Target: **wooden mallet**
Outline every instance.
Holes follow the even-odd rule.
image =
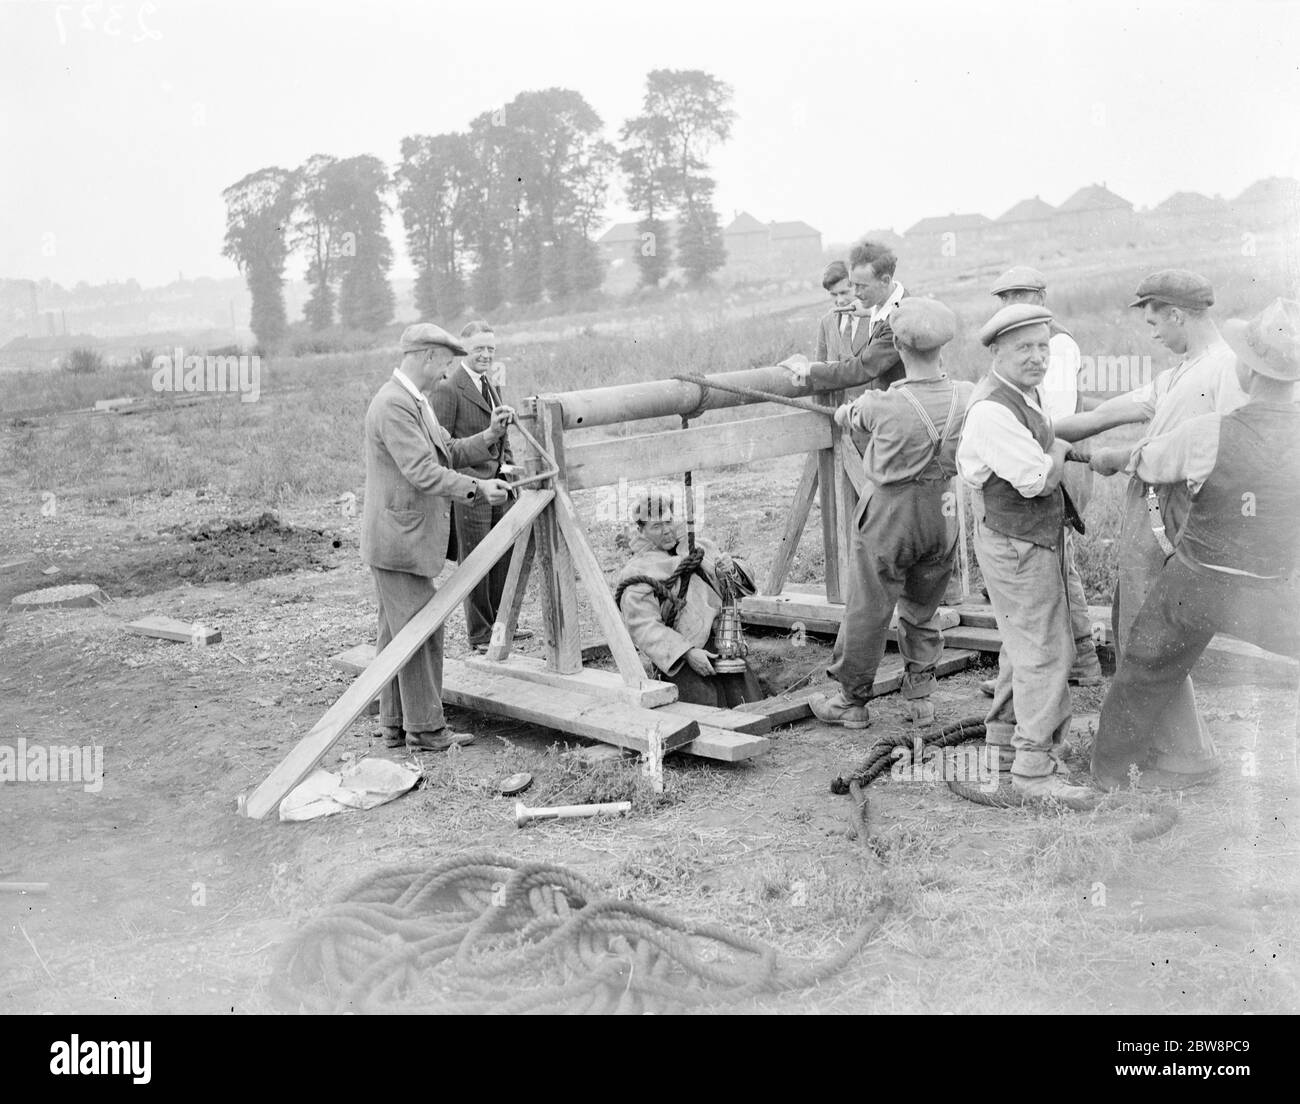
[[[522,802],[516,802],[515,813],[517,827],[521,828],[535,820],[548,820],[625,814],[631,810],[631,801],[606,803],[533,808],[526,807]]]

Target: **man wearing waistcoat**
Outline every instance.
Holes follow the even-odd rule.
[[[1280,654],[1300,659],[1300,412],[1295,403],[1295,382],[1300,379],[1300,302],[1279,299],[1252,321],[1229,320],[1222,333],[1236,357],[1235,374],[1249,401],[1228,413],[1209,412],[1182,422],[1164,434],[1145,437],[1129,448],[1126,470],[1145,482],[1158,485],[1186,484],[1191,502],[1174,555],[1164,567],[1133,622],[1121,664],[1104,703],[1092,756],[1093,779],[1102,787],[1180,788],[1198,780],[1159,769],[1159,723],[1200,655],[1218,631]]]
[[[839,693],[810,702],[813,713],[824,722],[861,730],[870,724],[867,702],[888,640],[891,616],[897,603],[899,648],[906,666],[901,689],[911,720],[926,724],[934,719],[935,668],[944,648],[942,634],[932,622],[951,577],[957,551],[957,520],[951,508],[956,449],[973,384],[949,379],[943,370],[942,347],[955,336],[956,320],[950,309],[933,299],[905,298],[892,313],[893,339],[907,374],[885,391],[871,390],[835,411],[837,423],[865,434],[866,446],[863,462],[868,484],[858,504],[851,556],[852,579],[829,674],[840,683]]]
[[[975,388],[957,451],[958,474],[975,490],[974,546],[1002,638],[998,681],[986,723],[986,743],[1009,755],[1012,785],[1026,799],[1056,798],[1072,805],[1087,804],[1092,791],[1067,782],[1063,743],[1072,717],[1067,678],[1074,659],[1074,643],[1069,616],[1064,559],[1065,506],[1060,487],[1069,445],[1056,439],[1039,388],[1048,368],[1051,312],[1038,305],[1018,304],[1000,309],[980,331],[980,340],[994,355],[991,369]]]

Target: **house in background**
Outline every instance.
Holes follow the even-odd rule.
[[[1255,182],[1243,191],[1230,205],[1243,230],[1268,229],[1288,224],[1300,233],[1300,182],[1290,177],[1272,177]]]
[[[1228,205],[1221,197],[1210,198],[1198,192],[1180,191],[1171,195],[1140,217],[1152,237],[1165,242],[1192,239],[1217,240],[1240,233],[1236,219]]]
[[[947,262],[961,259],[983,247],[994,223],[981,213],[954,214],[924,218],[905,231],[904,235],[910,254],[926,264]]]
[[[742,211],[722,230],[727,257],[724,273],[733,279],[740,280],[768,278],[807,280],[817,280],[824,265],[820,231],[801,221],[769,222],[765,224],[747,212]]]
[[[1053,237],[1072,239],[1078,248],[1103,244],[1115,244],[1138,237],[1139,227],[1131,203],[1109,190],[1104,183],[1087,185],[1075,192],[1056,209],[1051,232]]]
[[[1056,212],[1055,208],[1036,195],[1018,202],[996,219],[987,234],[988,240],[1009,244],[1019,244],[1034,240],[1043,240],[1052,236],[1052,219]]]

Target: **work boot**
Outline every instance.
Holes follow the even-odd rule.
[[[994,697],[997,683],[997,678],[985,680],[980,683],[980,690],[982,694],[990,698]]]
[[[842,690],[832,695],[815,699],[810,702],[810,706],[815,716],[824,723],[833,724],[852,729],[865,729],[871,724],[869,712],[865,703],[854,702],[846,698]]]
[[[1068,680],[1070,684],[1083,687],[1100,686],[1103,681],[1102,672],[1095,645],[1091,637],[1080,637],[1076,642],[1075,660],[1069,673]]]
[[[381,726],[381,731],[384,741],[386,747],[402,747],[405,741],[405,733],[403,729],[399,727],[387,726]]]
[[[1012,776],[1012,787],[1025,801],[1056,800],[1075,810],[1085,810],[1091,808],[1099,798],[1099,794],[1090,787],[1072,784],[1060,772],[1037,777]]]
[[[406,748],[417,751],[444,751],[454,746],[463,746],[473,743],[476,737],[470,733],[456,732],[446,726],[438,730],[407,733],[405,740]]]
[[[935,711],[933,703],[928,696],[905,700],[906,719],[912,723],[919,725],[926,725],[933,724],[935,720]]]

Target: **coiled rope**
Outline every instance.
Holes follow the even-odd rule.
[[[644,575],[634,575],[620,581],[615,590],[614,599],[616,606],[621,606],[622,597],[628,588],[638,585],[648,585],[660,604],[662,620],[667,627],[672,628],[686,603],[686,595],[690,575],[695,574],[708,581],[702,570],[704,555],[703,549],[698,548],[683,557],[675,569],[662,579]],[[670,588],[673,582],[679,582],[678,592],[674,594]]]
[[[768,945],[713,925],[689,923],[637,903],[603,896],[593,882],[561,866],[478,853],[451,858],[435,866],[390,868],[366,877],[300,930],[276,954],[270,992],[280,1008],[315,1012],[564,1013],[638,1014],[737,1003],[765,994],[809,988],[842,970],[876,933],[888,906],[882,902],[835,955],[817,964],[788,960]]]

